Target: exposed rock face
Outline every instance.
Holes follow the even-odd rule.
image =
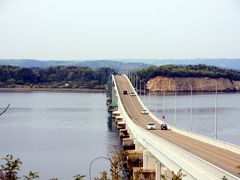
[[[226,91],[224,92],[231,91],[240,91],[240,81],[232,81],[228,79],[222,78],[215,79],[209,78],[171,78],[158,76],[148,81],[146,86],[148,90],[153,91],[175,91],[175,89],[178,91],[191,91],[191,87],[193,91],[215,91],[217,85],[217,90],[220,91]]]

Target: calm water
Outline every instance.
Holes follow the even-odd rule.
[[[226,94],[217,94],[217,135],[218,139],[228,142],[233,144],[240,145],[240,93],[230,93]],[[192,131],[199,134],[214,138],[215,136],[215,94],[194,94],[192,100],[192,110],[193,114],[192,119]],[[165,111],[165,122],[174,125],[175,115],[175,95],[166,95],[164,99],[163,94],[158,94],[155,98],[155,94],[151,94],[150,98],[147,96],[141,96],[141,98],[145,103],[148,108],[150,103],[150,110],[154,113],[156,112],[157,116],[161,118]],[[190,94],[178,94],[176,99],[177,109],[177,113],[176,126],[180,129],[186,130],[190,131],[191,109],[191,98]]]
[[[31,170],[39,172],[41,179],[49,179],[52,177],[59,177],[59,179],[72,179],[73,175],[79,174],[88,176],[90,162],[95,158],[101,156],[107,156],[108,153],[111,152],[114,144],[118,145],[119,141],[118,137],[111,129],[111,124],[108,120],[108,115],[105,103],[106,101],[105,94],[83,93],[35,93],[0,93],[0,108],[4,107],[9,103],[11,104],[10,109],[0,119],[0,157],[4,156],[9,153],[13,154],[15,158],[20,158],[23,162],[21,174],[26,174]],[[109,163],[101,159],[94,162],[92,166],[92,177],[98,176],[101,171],[109,168]]]
[[[19,158],[23,161],[22,174],[26,174],[30,170],[39,171],[41,179],[48,179],[54,176],[64,180],[69,179],[74,175],[79,174],[88,176],[90,162],[95,158],[101,156],[105,156],[112,151],[113,145],[118,145],[119,140],[115,132],[111,130],[111,122],[108,116],[105,103],[105,94],[83,93],[41,93],[36,92],[32,93],[0,93],[0,109],[11,103],[10,109],[0,119],[0,156],[4,156],[11,152],[15,157]],[[219,139],[240,145],[240,116],[240,94],[218,94],[218,135]],[[193,114],[192,127],[193,131],[207,136],[214,137],[214,94],[199,94],[193,96]],[[189,94],[177,95],[177,119],[176,123],[177,127],[185,130],[189,130],[191,99]],[[161,93],[156,98],[156,107],[157,115],[161,116],[165,110],[165,115],[167,123],[174,124],[174,105],[175,99],[173,95],[165,96],[165,104]],[[98,176],[100,171],[108,169],[109,163],[104,160],[98,160],[93,163],[92,170],[92,176]],[[155,112],[155,97],[153,94],[150,98],[150,107],[151,111]],[[148,104],[148,97],[141,96],[147,106]]]

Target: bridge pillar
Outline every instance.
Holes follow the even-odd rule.
[[[134,142],[135,139],[130,129],[130,128],[127,127],[127,123],[126,126],[127,131],[128,129],[129,136]]]
[[[168,169],[152,155],[149,151],[145,150],[143,152],[143,171],[155,172],[155,180],[162,180],[164,179],[160,176],[163,175],[167,180],[171,180],[172,174],[170,170]]]
[[[143,144],[141,144],[136,140],[134,140],[135,148],[135,150],[139,150],[143,151],[145,148],[141,145]]]
[[[130,137],[128,132],[127,129],[120,129],[119,132],[120,139],[127,138],[129,138]]]
[[[156,180],[161,180],[161,162],[158,161],[156,164]]]
[[[119,132],[121,129],[126,129],[126,124],[122,122],[117,122],[117,128]]]
[[[172,172],[163,164],[159,161],[156,163],[156,180],[164,180],[162,179],[171,180],[172,178]],[[161,175],[165,177],[166,178],[162,178]]]
[[[122,138],[122,145],[124,150],[134,150],[135,148],[135,146],[132,139],[130,138]]]
[[[145,150],[143,150],[143,169],[150,169],[148,168],[153,169],[155,169],[156,163],[158,161],[149,151]]]

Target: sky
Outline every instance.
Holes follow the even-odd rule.
[[[240,0],[0,0],[0,59],[21,59],[26,58],[31,59],[54,60],[123,59],[179,59],[202,58],[240,58]]]

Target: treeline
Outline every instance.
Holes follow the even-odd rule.
[[[167,65],[156,67],[158,66],[153,66],[146,69],[144,69],[137,71],[137,75],[142,79],[148,80],[157,76],[174,77],[197,77],[222,78],[227,78],[231,80],[240,80],[240,72],[238,71],[226,69],[218,68],[214,66],[209,66],[200,64],[198,65],[190,65],[186,66],[182,65]]]
[[[0,87],[13,87],[16,85],[29,85],[37,87],[46,87],[59,88],[63,87],[72,88],[103,88],[107,81],[111,73],[115,73],[113,69],[102,67],[104,68],[93,69],[88,67],[70,66],[60,66],[44,68],[37,69],[23,68],[12,66],[8,66],[2,65],[4,66],[0,66]]]
[[[17,85],[30,85],[35,87],[66,88],[103,88],[107,81],[111,73],[115,74],[116,73],[113,69],[104,67],[100,68],[94,69],[88,67],[78,66],[58,66],[43,68],[23,68],[14,66],[10,66],[2,65],[0,68],[0,87],[14,87]],[[240,80],[240,72],[232,70],[219,68],[213,66],[209,66],[200,64],[198,65],[187,65],[189,66],[177,65],[151,66],[150,68],[140,70],[136,72],[137,76],[146,81],[157,76],[174,77],[198,77],[221,78],[227,78],[231,80]]]

